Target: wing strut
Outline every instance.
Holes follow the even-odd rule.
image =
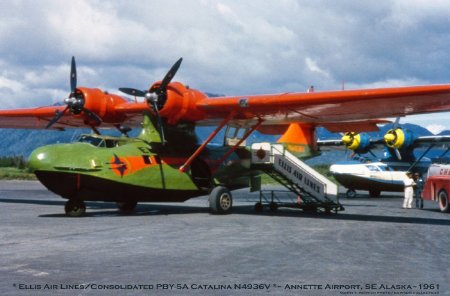
[[[259,117],[257,124],[247,131],[243,137],[220,158],[217,162],[217,164],[213,171],[216,171],[222,162],[223,163],[231,154],[231,153],[235,151],[240,145],[243,142],[261,125],[264,120],[260,118]]]
[[[411,172],[411,171],[422,159],[435,145],[435,143],[431,143],[429,147],[425,150],[419,158],[415,160],[415,162],[409,167],[407,171],[410,172]]]
[[[204,149],[217,134],[233,117],[235,113],[236,112],[231,112],[217,127],[208,137],[202,144],[189,158],[179,169],[180,172],[183,173],[186,171],[193,161]]]

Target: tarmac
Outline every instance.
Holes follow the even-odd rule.
[[[355,199],[340,198],[346,210],[337,214],[307,214],[297,209],[281,208],[274,212],[267,210],[256,214],[253,207],[259,195],[245,190],[234,191],[234,212],[229,215],[210,215],[206,196],[175,204],[139,204],[135,214],[121,215],[113,203],[87,202],[87,217],[71,218],[64,215],[64,200],[46,190],[40,183],[32,181],[0,181],[0,295],[450,295],[450,214],[440,213],[436,203],[426,201],[423,209],[401,209],[402,195],[384,195],[380,198],[370,198],[361,194]]]

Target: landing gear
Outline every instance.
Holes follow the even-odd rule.
[[[137,201],[128,201],[124,202],[118,202],[116,203],[119,210],[121,212],[125,214],[129,214],[129,213],[133,212],[136,207],[137,203]]]
[[[448,212],[450,211],[450,207],[446,190],[442,189],[444,190],[439,191],[437,198],[438,199],[439,207],[442,213],[443,212]]]
[[[232,204],[232,196],[229,190],[225,187],[221,186],[216,186],[211,192],[209,196],[210,211],[214,214],[227,214],[231,212]]]
[[[355,198],[356,196],[356,191],[352,189],[348,189],[346,193],[346,197],[349,198]]]
[[[65,205],[65,212],[67,216],[74,217],[78,217],[83,216],[86,212],[86,207],[84,202],[79,200],[71,200],[71,199],[67,201]]]

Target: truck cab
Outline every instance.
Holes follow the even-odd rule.
[[[450,212],[450,203],[449,199],[450,187],[450,164],[432,164],[428,170],[427,177],[422,194],[422,199],[438,202],[441,212]]]

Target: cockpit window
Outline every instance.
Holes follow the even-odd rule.
[[[385,171],[389,171],[388,167],[387,166],[383,166],[381,164],[378,168],[380,169],[378,170]]]
[[[109,148],[116,147],[118,142],[112,139],[104,139],[87,135],[82,135],[78,138],[77,142],[86,143],[88,143],[96,147],[104,147]]]
[[[117,146],[118,142],[114,140],[110,139],[105,139],[104,142],[106,147],[108,148],[112,148]]]
[[[380,171],[380,168],[374,165],[367,165],[367,169],[368,167],[369,171],[376,172],[376,171]]]

